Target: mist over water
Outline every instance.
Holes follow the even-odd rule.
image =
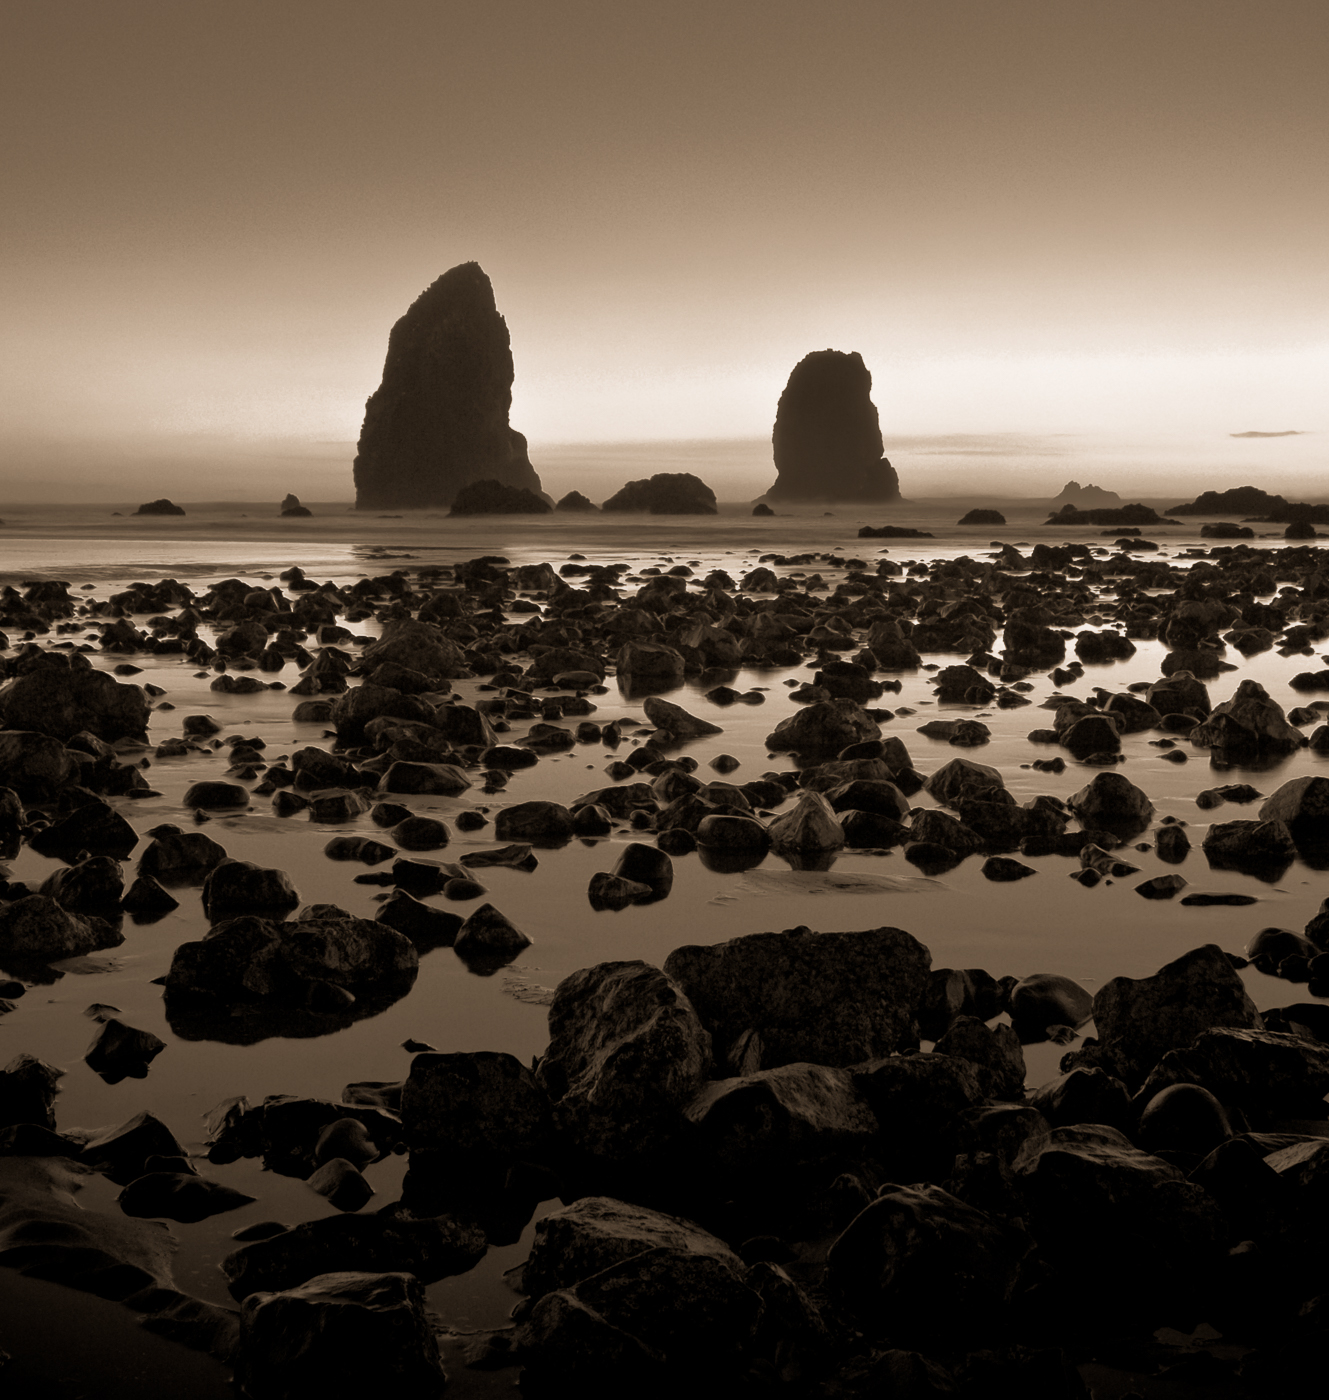
[[[883,442],[908,501],[959,495],[996,500],[1055,497],[1070,479],[1101,486],[1130,499],[1144,498],[1174,505],[1204,490],[1253,484],[1293,499],[1324,500],[1329,487],[1325,434],[1305,429],[1284,437],[1233,437],[1233,432],[1294,430],[1298,424],[1236,422],[1207,432],[887,434]],[[355,443],[348,441],[196,435],[189,436],[10,445],[4,449],[0,512],[16,503],[104,503],[122,509],[165,495],[178,502],[274,500],[292,491],[306,501],[352,503]],[[711,486],[720,502],[751,501],[769,489],[776,477],[769,437],[566,443],[531,441],[530,454],[545,490],[556,499],[576,489],[598,504],[631,480],[662,472],[691,472]]]

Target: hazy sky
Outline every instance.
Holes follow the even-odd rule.
[[[1320,0],[621,0],[0,0],[0,439],[12,443],[206,434],[352,440],[380,374],[389,326],[446,267],[474,258],[489,272],[511,331],[517,371],[512,422],[539,442],[766,435],[789,368],[812,348],[862,351],[887,433],[1322,429],[1329,363],[1329,87],[1329,5]]]

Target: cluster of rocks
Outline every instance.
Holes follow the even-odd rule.
[[[69,1234],[71,1181],[90,1168],[123,1185],[128,1216],[193,1220],[235,1204],[150,1114],[105,1135],[55,1130],[56,1070],[21,1055],[0,1075],[0,1164],[0,1191],[22,1217],[60,1224],[40,1241],[0,1205],[3,1259],[132,1303],[160,1330],[229,1357],[253,1394],[272,1393],[273,1358],[300,1354],[299,1378],[351,1375],[361,1355],[410,1394],[438,1385],[437,1341],[422,1311],[420,1283],[471,1267],[489,1245],[515,1241],[538,1202],[560,1194],[570,1204],[540,1224],[516,1329],[477,1348],[478,1365],[523,1364],[530,1386],[718,1377],[736,1387],[823,1385],[828,1393],[988,1393],[1003,1381],[1077,1395],[1076,1363],[1164,1327],[1211,1323],[1250,1348],[1242,1372],[1274,1390],[1315,1343],[1324,1166],[1325,1014],[1310,1001],[1258,1018],[1227,955],[1204,947],[1142,982],[1110,981],[1094,999],[1065,979],[930,968],[928,951],[900,929],[818,934],[802,929],[675,951],[662,969],[619,962],[577,972],[554,993],[548,1050],[533,1069],[501,1054],[419,1054],[405,1083],[349,1086],[342,1105],[298,1098],[224,1106],[213,1122],[213,1161],[248,1155],[309,1182],[340,1214],[247,1241],[223,1265],[241,1311],[210,1308],[175,1291],[159,1241],[91,1218]],[[163,994],[177,1035],[240,1040],[327,1033],[408,992],[424,953],[443,946],[482,972],[512,960],[530,938],[488,903],[463,918],[427,901],[480,898],[486,866],[534,869],[545,847],[626,832],[638,837],[587,888],[592,906],[609,910],[669,897],[678,858],[740,871],[775,849],[792,865],[822,869],[840,848],[900,848],[926,874],[979,854],[994,881],[1033,874],[1020,857],[1064,855],[1085,887],[1134,874],[1129,852],[1155,815],[1149,797],[1115,769],[1125,735],[1156,731],[1161,752],[1256,764],[1302,747],[1329,752],[1323,701],[1285,712],[1251,679],[1215,705],[1204,682],[1233,669],[1226,652],[1308,654],[1329,634],[1329,576],[1314,549],[1196,549],[1186,569],[1121,548],[1040,545],[918,566],[832,555],[765,556],[741,576],[569,562],[514,568],[497,556],[335,588],[287,570],[278,589],[228,579],[200,592],[168,579],[93,601],[51,581],[0,592],[0,624],[18,635],[0,687],[0,848],[11,857],[23,843],[64,863],[39,889],[6,877],[0,895],[4,1012],[51,961],[118,946],[122,916],[147,920],[196,890],[209,931],[176,949]],[[1047,701],[1052,723],[1029,737],[1098,772],[1070,797],[1015,801],[998,770],[960,755],[923,775],[879,702],[930,652],[957,658],[927,671],[942,705],[1023,707],[1036,670],[1060,687],[1134,650],[1133,638],[1166,646],[1160,680]],[[305,905],[283,872],[232,859],[208,833],[129,821],[155,760],[210,754],[227,766],[185,796],[201,818],[269,798],[274,814],[328,824],[369,815],[380,838],[333,834],[325,852],[389,894],[371,921],[333,904]],[[91,650],[129,675],[128,654],[153,652],[214,669],[218,691],[291,687],[297,717],[328,726],[334,739],[271,762],[261,736],[226,735],[207,715],[184,716],[180,736],[146,747],[153,688],[120,682],[88,661]],[[657,695],[690,677],[717,711],[765,697],[731,687],[739,668],[814,662],[765,744],[799,766],[738,782],[705,778],[680,745],[723,728]],[[1248,820],[1211,823],[1200,847],[1209,864],[1277,879],[1298,853],[1319,861],[1329,830],[1329,778],[1283,782]],[[1262,929],[1246,949],[1256,968],[1322,996],[1329,983],[1329,911],[1301,931]],[[515,775],[550,756],[593,744],[606,751],[608,782],[570,803],[500,801]],[[102,1007],[87,1062],[109,1082],[147,1074],[162,1042]],[[452,820],[508,844],[443,861],[449,826],[398,799],[478,790],[496,801]],[[1069,1040],[1092,1012],[1096,1032],[1052,1083],[1027,1094],[1020,1038]],[[411,1159],[400,1201],[372,1213],[366,1167],[395,1150]],[[643,724],[592,719],[608,677],[643,700]],[[970,715],[922,725],[960,750],[983,744],[988,726]],[[1185,825],[1159,825],[1154,848],[1167,864],[1190,858]],[[1202,790],[1200,810],[1261,799],[1247,783]],[[1165,899],[1186,885],[1178,873],[1141,883],[1142,896]],[[1329,670],[1305,670],[1292,684],[1306,693],[1329,690]]]
[[[250,1226],[221,1265],[238,1310],[202,1303],[179,1292],[138,1233],[92,1211],[71,1231],[59,1186],[81,1170],[118,1182],[125,1215],[195,1221],[248,1201],[200,1173],[168,1126],[147,1112],[99,1135],[56,1130],[58,1071],[24,1055],[0,1071],[0,1143],[24,1174],[0,1171],[0,1239],[6,1263],[126,1301],[156,1330],[225,1359],[249,1395],[294,1396],[317,1384],[388,1381],[404,1395],[433,1395],[445,1377],[421,1285],[473,1268],[490,1246],[514,1242],[542,1200],[565,1202],[538,1221],[511,1327],[470,1340],[465,1360],[483,1368],[521,1367],[524,1394],[628,1383],[655,1395],[692,1383],[739,1393],[988,1394],[1011,1386],[1051,1397],[1087,1395],[1078,1368],[1091,1361],[1147,1372],[1179,1357],[1148,1342],[1157,1329],[1217,1329],[1227,1343],[1214,1376],[1272,1394],[1302,1375],[1318,1349],[1329,1057],[1323,1006],[1296,1003],[1260,1017],[1227,954],[1205,944],[1143,979],[1113,978],[1095,996],[1058,974],[995,978],[981,970],[932,969],[929,950],[900,928],[818,933],[805,927],[675,950],[661,969],[639,961],[599,963],[560,982],[549,1011],[549,1046],[531,1068],[502,1052],[418,1053],[404,1082],[348,1084],[340,1102],[284,1097],[223,1102],[209,1116],[211,1163],[259,1157],[267,1169],[304,1180],[339,1213],[297,1226]],[[1097,1035],[1064,1057],[1058,1077],[1028,1090],[1022,1043],[1051,1036],[1067,1041],[1092,1015]],[[409,1158],[399,1199],[374,1211],[366,1169],[390,1152]],[[25,1245],[18,1244],[11,1197],[22,1201]]]

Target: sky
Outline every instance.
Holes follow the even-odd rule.
[[[217,0],[0,0],[0,479],[57,481],[86,469],[113,477],[126,459],[271,451],[344,466],[396,318],[448,266],[475,259],[487,270],[511,332],[516,370],[512,422],[540,446],[636,440],[766,438],[791,366],[812,349],[859,350],[869,367],[886,435],[1021,434],[1213,435],[1249,430],[1324,431],[1329,352],[1328,6],[1319,0],[679,0],[657,5],[621,0]]]

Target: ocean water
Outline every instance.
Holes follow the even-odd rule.
[[[510,966],[481,977],[446,948],[426,954],[412,992],[378,1014],[315,1036],[280,1028],[257,1041],[212,1022],[168,1020],[158,984],[177,946],[207,931],[196,890],[177,891],[181,908],[150,924],[125,923],[123,946],[55,967],[0,1022],[0,1063],[25,1050],[65,1069],[56,1115],[60,1128],[110,1126],[150,1108],[194,1151],[203,1151],[202,1115],[223,1098],[292,1094],[338,1099],[349,1081],[402,1079],[409,1069],[408,1038],[448,1051],[503,1050],[528,1062],[546,1046],[546,1003],[560,980],[579,967],[625,958],[660,963],[674,947],[802,924],[825,931],[899,925],[931,947],[934,966],[983,967],[996,976],[1048,971],[1074,976],[1092,991],[1113,975],[1142,976],[1201,942],[1239,951],[1262,926],[1303,927],[1329,892],[1329,873],[1298,861],[1274,882],[1210,869],[1198,847],[1207,823],[1254,815],[1251,807],[1197,808],[1196,793],[1220,783],[1249,781],[1266,794],[1291,777],[1326,770],[1326,760],[1306,749],[1259,770],[1217,769],[1202,749],[1173,766],[1143,733],[1126,737],[1124,773],[1151,797],[1157,814],[1187,821],[1195,848],[1180,867],[1161,865],[1151,849],[1125,852],[1140,874],[1088,890],[1069,878],[1076,862],[1055,857],[1029,859],[1038,874],[1010,885],[987,882],[975,857],[936,879],[923,876],[899,853],[842,852],[826,878],[769,856],[751,871],[725,872],[697,854],[676,859],[674,890],[664,902],[617,912],[593,912],[585,894],[592,874],[611,869],[632,831],[540,852],[536,871],[483,870],[484,895],[534,940]],[[176,577],[196,588],[232,575],[266,585],[295,563],[317,581],[435,568],[486,553],[524,562],[626,562],[633,573],[685,563],[697,578],[718,567],[738,578],[763,554],[833,554],[846,559],[916,561],[987,553],[993,540],[1067,539],[1034,505],[1011,509],[1007,528],[957,529],[955,504],[904,506],[889,517],[934,532],[932,540],[858,540],[859,523],[881,523],[881,512],[851,508],[756,518],[737,506],[714,518],[451,521],[441,514],[362,517],[330,504],[306,520],[282,520],[261,504],[194,505],[185,518],[137,519],[82,505],[36,506],[9,515],[0,542],[0,581],[63,577],[80,597],[105,598],[136,578]],[[901,673],[899,691],[876,702],[896,712],[882,732],[902,737],[917,769],[928,774],[958,754],[998,767],[1018,801],[1046,792],[1066,799],[1099,771],[1070,762],[1062,775],[1035,773],[1029,762],[1057,751],[1028,743],[1027,731],[1049,724],[1050,679],[1034,673],[1028,708],[947,711],[980,717],[993,733],[985,747],[958,751],[917,731],[939,712],[929,670]],[[372,918],[384,890],[352,881],[364,868],[328,860],[323,849],[333,835],[384,835],[366,816],[335,826],[276,816],[262,796],[245,811],[206,824],[232,856],[286,869],[305,903],[330,902]],[[162,687],[148,737],[153,745],[180,733],[183,716],[209,712],[229,735],[263,737],[269,761],[331,740],[322,725],[296,724],[284,689],[234,696],[210,690],[213,675],[175,658],[93,652],[102,669],[128,660],[142,669],[132,680]],[[204,1173],[257,1197],[255,1204],[195,1225],[176,1225],[178,1286],[217,1303],[230,1301],[217,1266],[237,1228],[268,1218],[292,1224],[331,1212],[304,1184],[242,1161]],[[740,670],[728,683],[763,694],[763,704],[716,707],[692,681],[668,698],[722,726],[722,733],[683,746],[706,778],[720,753],[738,758],[737,783],[792,764],[767,750],[764,737],[797,708],[788,691],[812,675],[806,666]],[[564,802],[608,782],[609,749],[582,743],[513,776],[504,793],[401,799],[454,827],[442,860],[495,845],[492,826],[463,835],[452,824],[458,812],[541,798]],[[456,1333],[500,1325],[515,1300],[502,1276],[529,1248],[530,1230],[495,1248],[473,1273],[431,1286],[430,1301]],[[94,1029],[83,1010],[98,1001],[167,1042],[145,1078],[107,1087],[82,1061]],[[196,779],[225,776],[226,750],[160,759],[147,749],[145,776],[160,795],[122,804],[140,834],[161,822],[192,823],[182,794]],[[1306,701],[1288,683],[1320,659],[1265,652],[1209,685],[1213,700],[1227,698],[1242,677],[1255,677],[1286,709]],[[1255,894],[1256,906],[1195,908],[1140,899],[1133,886],[1176,869],[1195,889]],[[1081,696],[1159,677],[1162,646],[1143,642],[1130,660],[1092,667],[1064,693]],[[641,703],[610,681],[591,719],[642,722]],[[1250,994],[1265,1008],[1299,999],[1305,990],[1247,971]],[[393,1157],[368,1169],[377,1208],[395,1198],[404,1161]],[[1151,532],[1172,560],[1198,543],[1199,521]],[[10,877],[40,884],[59,864],[26,848],[11,865]],[[777,566],[807,584],[834,587],[840,567],[819,560]],[[1029,1083],[1055,1075],[1061,1047],[1028,1047]],[[89,1207],[114,1210],[115,1187],[93,1177],[82,1196]],[[470,702],[481,682],[461,680],[454,688]],[[1099,530],[1071,535],[1110,549]],[[83,642],[82,628],[42,644]],[[963,658],[935,654],[924,665],[948,665]],[[498,1373],[492,1390],[507,1389],[511,1373]],[[450,906],[465,916],[479,901]],[[276,679],[297,680],[290,665]]]

